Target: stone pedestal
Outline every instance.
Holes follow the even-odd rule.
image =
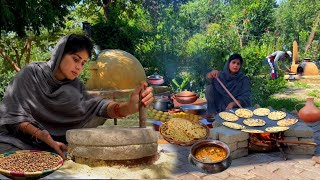
[[[112,127],[110,128],[93,128],[69,130],[66,135],[68,143],[68,153],[75,162],[90,165],[88,166],[105,165],[113,165],[117,164],[130,165],[136,165],[140,163],[150,163],[155,160],[157,156],[158,140],[158,136],[154,130],[147,128],[132,128]]]
[[[219,140],[227,144],[229,147],[231,154],[232,159],[235,159],[249,155],[248,154],[248,142],[249,134],[244,132],[238,131],[240,130],[235,130],[228,128],[224,126],[218,126],[220,127],[215,127],[211,129],[210,136],[211,139]]]
[[[314,134],[313,129],[308,126],[304,123],[302,122],[298,122],[297,124],[292,127],[284,133],[285,139],[285,140],[294,141],[313,142],[314,142],[314,137],[313,139]],[[316,148],[315,146],[307,145],[300,145],[288,144],[288,147],[284,149],[284,152],[288,154],[297,154],[310,155],[314,155],[315,153]]]

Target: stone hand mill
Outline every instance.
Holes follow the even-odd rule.
[[[133,166],[145,164],[153,164],[159,157],[157,150],[158,150],[158,135],[152,128],[146,128],[146,110],[144,106],[142,106],[141,99],[141,94],[140,94],[139,117],[139,127],[132,127],[128,128],[122,127],[108,127],[94,128],[76,129],[67,131],[66,137],[68,142],[68,153],[72,160],[73,160],[77,163],[86,164],[90,166],[109,166],[118,165]],[[131,61],[126,57],[133,57],[133,56],[123,51],[113,50],[108,50],[101,57],[109,56],[113,58],[105,58],[103,62],[111,64],[117,64],[114,59],[119,59],[119,61],[125,61],[125,64],[137,64],[137,60]],[[144,72],[138,76],[145,77]],[[135,65],[140,69],[143,67],[140,65]],[[117,55],[120,58],[116,58]],[[122,86],[120,83],[118,86]],[[133,62],[135,63],[128,63]]]

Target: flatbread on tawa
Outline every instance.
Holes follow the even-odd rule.
[[[245,126],[235,123],[231,122],[223,122],[222,124],[225,126],[230,128],[239,130],[240,129],[245,129]]]
[[[290,118],[285,118],[287,119],[280,120],[276,123],[278,124],[276,125],[285,127],[290,126],[296,124],[298,121],[298,119]]]
[[[273,127],[269,127],[265,129],[267,132],[274,133],[288,130],[290,128],[288,127],[274,126]]]
[[[249,133],[264,133],[264,131],[255,129],[242,129],[241,131]]]
[[[258,108],[254,110],[253,113],[258,116],[265,116],[269,115],[271,111],[269,110],[271,109],[265,108]]]
[[[282,111],[273,111],[275,112],[271,112],[268,116],[269,119],[272,120],[278,120],[282,119],[286,117],[286,113]]]
[[[243,123],[248,126],[254,127],[255,126],[263,126],[267,123],[263,120],[261,119],[253,119],[250,118],[248,119],[243,120]]]
[[[238,116],[235,115],[235,114],[227,112],[220,112],[219,115],[222,119],[226,121],[230,121],[233,122],[238,120],[239,119]]]
[[[251,110],[243,108],[240,108],[236,110],[235,113],[238,117],[247,118],[249,118],[253,116],[253,112]]]

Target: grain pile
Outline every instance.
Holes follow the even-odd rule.
[[[34,172],[48,170],[56,168],[60,163],[62,159],[58,156],[51,155],[50,153],[16,153],[18,154],[14,154],[1,158],[0,161],[0,168],[8,171],[29,172]]]

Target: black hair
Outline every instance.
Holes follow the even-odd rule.
[[[87,37],[83,35],[75,34],[71,34],[68,39],[66,45],[64,49],[63,55],[78,52],[84,50],[85,50],[88,52],[89,58],[91,58],[93,49],[93,42]]]
[[[242,66],[243,62],[243,59],[241,55],[237,53],[235,53],[231,55],[228,60],[229,64],[232,60],[237,59],[239,59]]]

